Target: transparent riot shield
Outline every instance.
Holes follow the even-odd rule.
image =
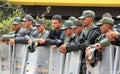
[[[0,52],[1,56],[0,55],[1,59],[1,73],[0,74],[10,74],[10,70],[11,58],[11,54],[12,50],[11,52],[11,46],[4,43],[0,43],[1,47],[0,51],[1,49],[1,54]]]
[[[49,74],[63,74],[64,64],[65,58],[65,54],[60,53],[59,50],[60,49],[53,50],[51,47],[50,52],[50,56],[49,69]]]
[[[71,53],[66,53],[65,62],[64,69],[64,73],[62,74],[68,74],[69,70],[70,60]]]
[[[23,44],[16,44],[14,47],[13,51],[14,51],[13,55],[12,59],[13,57],[13,68],[12,66],[13,70],[12,68],[12,74],[24,74],[25,70],[25,68],[26,64],[25,66],[26,62],[28,53],[27,49],[27,45]]]
[[[36,67],[35,71],[36,70],[34,74],[48,74],[49,70],[49,65],[50,51],[50,47],[40,46],[41,47],[37,47],[36,50],[38,50],[38,55],[36,56],[37,58],[37,62]]]
[[[102,50],[102,60],[100,65],[101,69],[98,67],[99,68],[94,70],[96,70],[96,74],[111,74],[111,70],[110,72],[111,68],[111,64],[112,66],[111,61],[111,55],[110,48],[112,47],[108,46],[106,47],[105,48],[103,52]],[[113,51],[112,54],[114,53]],[[113,60],[112,59],[112,61],[113,61]]]
[[[112,49],[114,50],[114,48],[110,46],[106,46],[108,47],[105,47],[101,53],[102,53],[102,60],[97,62],[97,64],[93,67],[89,66],[89,71],[90,69],[91,74],[114,74],[110,72],[113,72],[110,70],[114,69],[112,67],[113,64],[111,63],[113,62],[112,57],[114,56],[114,52],[109,51]]]
[[[32,52],[28,52],[28,58],[26,63],[25,74],[35,74],[35,73],[36,69],[35,71],[37,63],[37,59],[39,59],[38,56],[38,50],[35,50],[37,51],[30,53]]]
[[[71,52],[70,59],[69,69],[68,67],[69,71],[68,74],[79,74],[80,70],[81,60],[82,51],[78,50],[80,51],[77,51]]]

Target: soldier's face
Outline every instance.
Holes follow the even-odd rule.
[[[82,32],[83,26],[78,26],[80,27],[75,28],[75,33],[78,35]]]
[[[70,36],[72,34],[73,30],[72,28],[68,28],[64,30],[66,36]]]
[[[37,27],[37,31],[40,33],[42,33],[45,28],[45,26],[43,25],[41,25]]]
[[[108,25],[104,24],[103,23],[100,27],[101,33],[104,34],[108,31],[109,27],[108,29]]]
[[[85,27],[89,26],[90,22],[91,24],[92,17],[86,17],[86,18],[82,20],[82,23],[84,26]]]
[[[52,27],[55,29],[59,29],[61,27],[62,23],[57,20],[54,19],[50,22],[52,23]]]
[[[16,24],[16,26],[14,23],[14,30],[18,30],[22,27],[21,26],[20,24]]]
[[[24,21],[24,26],[25,28],[29,28],[30,24],[30,22],[28,21]]]

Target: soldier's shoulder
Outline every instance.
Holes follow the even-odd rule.
[[[95,25],[95,26],[92,27],[92,29],[100,29],[100,27]]]

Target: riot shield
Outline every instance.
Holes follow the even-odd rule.
[[[34,70],[36,70],[34,74],[48,74],[49,70],[49,65],[50,51],[50,47],[44,46],[39,46],[41,47],[37,47],[36,50],[38,50],[37,60],[36,69]]]
[[[111,70],[111,65],[112,65],[110,60],[111,60],[110,52],[110,48],[112,47],[108,46],[106,47],[105,47],[104,51],[102,53],[102,60],[100,65],[101,69],[98,67],[98,69],[96,69],[96,74],[112,74],[110,70]],[[112,53],[114,53],[113,51]],[[113,60],[112,59],[112,61],[113,61]],[[99,72],[99,70],[100,70],[100,71]]]
[[[66,53],[65,62],[64,69],[64,73],[62,74],[68,74],[69,70],[70,60],[71,53]]]
[[[50,56],[49,69],[49,74],[63,74],[64,65],[65,55],[66,54],[61,54],[58,49],[54,50],[51,48],[50,51]]]
[[[69,73],[67,74],[79,74],[80,70],[81,60],[82,51],[78,50],[80,51],[77,51],[71,52],[70,59],[69,69],[68,67],[69,70]]]
[[[11,58],[11,54],[12,50],[11,52],[11,46],[4,43],[0,43],[1,47],[0,51],[1,49],[1,54],[0,52],[1,56],[0,55],[1,58],[1,74],[10,74],[10,70]]]
[[[119,61],[120,63],[120,56],[119,58],[120,54],[120,51],[118,46],[116,46],[116,52],[114,62],[113,74],[119,74],[119,72],[116,72],[120,70],[120,66],[119,68],[120,64]]]
[[[37,51],[30,53],[32,52],[28,52],[28,58],[26,63],[25,74],[35,74],[35,71],[37,63],[37,59],[39,59],[38,56],[38,50],[35,50]]]
[[[27,45],[23,44],[16,44],[13,50],[14,51],[13,56],[14,54],[13,59],[13,68],[12,72],[14,72],[11,74],[24,74],[25,70],[24,72],[25,68],[26,64],[25,66],[26,62],[28,53],[27,50]]]

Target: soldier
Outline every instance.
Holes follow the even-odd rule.
[[[20,17],[16,17],[13,21],[12,23],[13,25],[14,30],[8,34],[4,34],[2,37],[3,41],[7,44],[8,44],[9,40],[11,38],[13,38],[21,35],[22,28],[21,30],[22,26],[22,22]],[[10,37],[10,38],[9,38],[9,37]]]
[[[65,21],[65,22],[62,27],[61,29],[63,29],[66,36],[64,42],[62,46],[61,44],[61,47],[65,44],[74,42],[75,40],[75,35],[73,31],[74,26],[73,25],[73,21],[69,20]],[[68,72],[68,68],[65,67],[68,67],[68,64],[70,61],[67,62],[68,58],[69,60],[70,55],[68,54],[62,54],[62,58],[65,60],[60,60],[61,62],[62,64],[63,62],[62,66],[63,64],[62,71],[64,74],[67,72]],[[65,53],[65,51],[60,49],[58,50],[62,53]]]
[[[75,42],[77,42],[81,33],[83,29],[83,25],[81,21],[80,20],[76,20],[75,22],[74,20],[74,24],[73,29],[75,33]],[[60,45],[60,49],[61,53],[63,51],[65,51],[64,54],[65,52],[66,54],[66,50],[64,50],[65,44],[61,46]],[[68,50],[68,52],[69,52],[69,51]]]
[[[37,19],[35,25],[37,28],[37,30],[39,33],[37,37],[38,38],[33,38],[32,41],[32,45],[28,46],[28,47],[31,52],[35,51],[35,47],[38,45],[38,42],[40,38],[46,39],[48,37],[49,33],[48,29],[47,31],[46,28],[45,21],[41,19]]]
[[[34,22],[35,22],[32,16],[28,15],[24,15],[26,16],[21,20],[23,20],[24,26],[22,33],[21,31],[21,36],[19,37],[17,37],[10,39],[10,44],[19,43],[27,44],[25,43],[31,43],[31,42],[30,38],[37,37],[38,32],[37,31],[35,27],[32,26],[34,26]]]
[[[111,31],[113,30],[114,20],[112,18],[108,17],[103,17],[99,23],[98,25],[100,26],[101,33],[102,33],[96,40],[96,42],[99,42],[94,44],[96,45],[92,45],[86,48],[86,53],[89,54],[88,56],[87,54],[87,66],[89,70],[90,70],[92,74],[99,74],[97,73],[104,74],[110,74],[110,70],[109,72],[110,68],[109,70],[110,66],[109,68],[109,63],[107,63],[107,61],[109,58],[109,52],[108,54],[109,50],[104,50],[104,52],[101,51],[103,51],[103,47],[105,47],[110,44],[109,43],[108,40],[106,43],[105,34],[106,34]],[[101,55],[99,56],[94,57],[93,59],[96,61],[92,62],[91,61],[89,63],[90,58],[89,57],[90,54],[92,55],[95,55],[90,53],[94,53],[93,52],[95,51],[90,52],[92,51],[91,50],[92,48],[96,48],[99,52],[102,52],[98,54],[101,54],[102,54],[103,58],[102,56],[103,60],[101,62],[100,60],[101,64],[99,63],[97,65],[97,62],[99,61],[95,60],[96,57],[99,58],[101,58]],[[100,68],[101,65],[101,69],[102,70],[98,69],[99,70],[101,71],[97,71],[95,70],[98,68]]]
[[[36,27],[34,27],[35,20],[34,19],[31,15],[27,15],[21,20],[23,20],[24,26],[26,33],[25,35],[29,35],[31,37],[36,37],[37,33],[38,33],[36,29]]]
[[[67,43],[72,43],[68,41],[74,41],[75,37],[75,35],[73,31],[73,28],[77,27],[73,25],[73,21],[69,20],[68,20],[66,21],[65,22],[61,28],[62,29],[63,29],[66,37],[65,38],[64,42]]]
[[[14,35],[19,36],[20,29],[22,28],[22,21],[20,17],[16,17],[13,21],[13,23],[14,31],[13,31],[8,34],[16,34]]]
[[[110,13],[105,13],[103,14],[102,19],[104,17],[112,18],[112,15]],[[110,44],[110,41],[108,39],[105,39],[105,42],[108,44],[106,46]],[[113,28],[115,31],[118,31],[118,29],[117,26],[113,26]],[[96,23],[96,25],[100,25],[102,21],[100,20]],[[100,49],[102,47],[100,44],[97,45],[97,48]],[[106,33],[106,37],[111,35],[108,35],[109,34],[109,32]],[[113,32],[113,31],[110,31],[110,32]],[[104,38],[103,41],[104,41]],[[113,44],[114,44],[114,41]],[[109,43],[109,44],[108,43]],[[100,47],[99,47],[100,46]]]
[[[38,45],[53,45],[52,48],[55,49],[56,49],[57,45],[58,47],[63,43],[65,36],[65,35],[62,29],[61,30],[62,22],[62,17],[59,15],[54,15],[51,20],[52,24],[52,30],[51,30],[47,39],[41,39],[38,41]]]
[[[73,25],[73,21],[69,20],[68,20],[66,21],[65,22],[62,27],[61,29],[63,29],[66,36],[64,42],[64,44],[60,46],[61,49],[60,50],[61,53],[65,53],[66,51],[65,52],[62,48],[63,45],[64,47],[65,42],[66,43],[71,43],[71,40],[73,43],[75,39],[75,35],[73,31],[73,28],[77,27]]]
[[[35,27],[36,25],[37,29],[38,33],[39,31],[38,38],[40,38],[46,39],[48,37],[49,33],[50,32],[46,29],[46,25],[44,20],[40,19],[36,20],[36,22]]]
[[[94,44],[96,38],[100,35],[100,31],[99,27],[95,26],[94,25],[93,21],[95,17],[95,13],[93,11],[89,10],[85,10],[84,12],[83,10],[82,16],[78,18],[81,19],[82,19],[82,23],[84,27],[85,28],[81,31],[83,32],[81,33],[77,42],[65,44],[67,45],[64,47],[64,50],[66,50],[66,52],[76,51],[81,50],[83,51],[82,60],[82,64],[83,62],[82,67],[84,67],[80,69],[84,69],[83,68],[85,69],[85,48],[90,44]],[[85,74],[86,70],[80,70],[84,72],[82,73]]]

